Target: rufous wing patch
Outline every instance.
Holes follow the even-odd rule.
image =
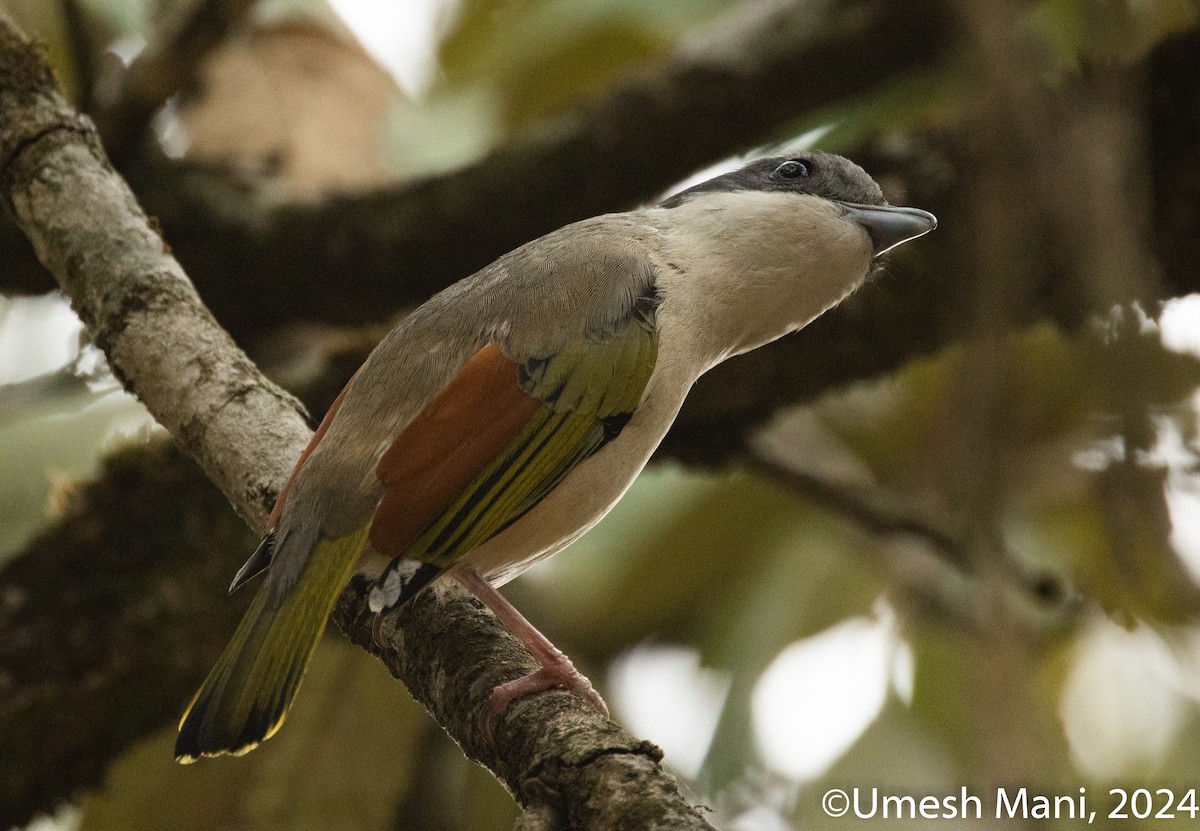
[[[377,477],[387,486],[372,523],[369,538],[374,549],[385,556],[398,557],[505,451],[543,404],[523,391],[518,382],[517,364],[505,357],[498,345],[488,345],[474,355],[443,390],[400,432],[376,465]]]

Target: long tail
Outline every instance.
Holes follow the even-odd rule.
[[[225,650],[183,716],[175,748],[176,760],[187,764],[203,756],[244,755],[278,731],[291,704],[340,591],[352,575],[367,534],[366,530],[318,543],[294,585],[281,602],[273,599],[269,583],[263,584]]]

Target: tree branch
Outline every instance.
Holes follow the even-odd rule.
[[[91,124],[71,110],[35,49],[0,14],[0,179],[7,204],[91,331],[126,387],[135,392],[255,529],[260,526],[276,489],[309,436],[295,401],[268,382],[215,323],[125,185],[108,164]],[[709,828],[658,766],[658,751],[587,711],[573,696],[551,693],[517,705],[501,718],[494,746],[482,740],[475,718],[495,678],[523,673],[533,664],[489,614],[459,599],[441,605],[431,596],[384,622],[392,647],[383,656],[391,669],[410,683],[452,736],[477,759],[487,762],[521,802],[580,828],[621,828],[627,811],[638,811],[664,828]],[[13,804],[4,807],[0,824],[20,823],[96,780],[100,760],[129,736],[100,748],[74,745],[77,733],[52,747],[61,765],[31,776],[26,754],[5,752],[4,758],[19,766]],[[62,672],[57,649],[52,660],[12,665],[29,676],[0,678],[0,716],[30,728],[29,709],[64,707],[63,688],[45,683]],[[360,582],[348,588],[337,616],[357,643],[368,644],[370,625]],[[2,649],[19,651],[30,629],[5,625]],[[26,594],[6,592],[5,614],[26,612]],[[90,604],[106,592],[93,583],[75,601]],[[5,571],[5,583],[37,560],[30,558]],[[123,602],[116,611],[138,617],[148,610]],[[145,667],[125,665],[122,675],[139,677]],[[173,667],[166,674],[174,681],[193,679]],[[125,535],[91,539],[125,545]],[[37,737],[25,735],[28,750],[40,747]],[[63,642],[83,647],[79,634]],[[178,708],[186,695],[172,689]],[[156,713],[174,697],[167,693]],[[25,622],[36,629],[40,617]]]
[[[761,441],[750,441],[745,459],[750,469],[858,525],[875,539],[882,566],[906,596],[918,600],[921,611],[939,613],[960,625],[986,631],[994,622],[998,602],[1005,604],[1005,620],[1021,622],[1033,636],[1076,620],[1083,609],[1080,596],[1060,575],[1027,566],[1006,549],[982,574],[978,562],[965,551],[966,543],[905,499],[880,489],[841,483],[801,469],[773,455]],[[1004,586],[996,586],[996,578],[1003,578]]]
[[[372,641],[372,615],[367,608],[368,581],[356,577],[341,598],[332,618],[353,642],[380,658],[391,672],[456,740],[468,756],[493,771],[527,812],[545,817],[545,828],[599,829],[712,829],[700,813],[682,798],[674,781],[660,766],[661,750],[636,738],[599,714],[579,697],[561,690],[520,699],[497,719],[493,742],[481,735],[477,719],[495,686],[538,669],[538,664],[480,603],[461,591],[426,592],[383,622],[384,649],[377,648]]]
[[[851,520],[867,532],[878,537],[909,537],[919,539],[956,569],[969,565],[961,551],[961,543],[946,530],[914,507],[876,488],[838,483],[775,458],[762,447],[754,447],[745,457],[749,469]]]
[[[270,508],[273,495],[309,434],[297,401],[263,377],[206,310],[177,261],[141,210],[129,188],[108,163],[90,121],[74,112],[55,84],[51,72],[6,19],[0,27],[0,175],[5,202],[47,269],[54,275],[122,383],[137,396],[200,465],[248,521],[260,525]]]

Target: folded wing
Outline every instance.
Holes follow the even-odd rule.
[[[484,347],[397,437],[379,461],[376,472],[386,488],[371,525],[370,540],[376,551],[395,559],[372,595],[372,608],[385,609],[400,604],[432,578],[529,511],[580,463],[617,436],[638,406],[655,364],[657,349],[653,299],[644,297],[633,304],[627,317],[603,337],[581,335],[567,340],[551,355],[506,356],[498,345]]]

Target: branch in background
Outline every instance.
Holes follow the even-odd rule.
[[[112,371],[192,456],[251,524],[262,525],[278,488],[310,434],[295,399],[265,379],[218,325],[118,174],[110,167],[91,125],[71,109],[47,68],[6,19],[0,18],[0,171],[6,204],[108,359]]]
[[[119,176],[110,167],[88,122],[73,113],[33,46],[0,14],[0,180],[13,215],[72,301],[123,382],[174,435],[252,526],[260,527],[272,495],[309,436],[295,401],[268,382],[212,319]],[[618,829],[630,815],[680,828],[709,828],[658,765],[658,751],[594,714],[573,695],[551,693],[520,702],[499,719],[495,744],[482,740],[476,715],[498,677],[513,678],[534,666],[493,618],[468,601],[449,599],[442,605],[432,595],[383,622],[389,646],[380,656],[417,693],[456,741],[491,769],[532,812],[559,827]],[[208,616],[181,600],[197,587],[151,582],[133,594],[158,595],[156,603],[133,603],[127,595],[108,612],[130,618],[85,631],[80,625],[95,615],[69,616],[60,646],[38,656],[24,652],[47,622],[29,602],[40,598],[40,607],[93,603],[105,593],[101,579],[91,580],[74,596],[42,581],[53,554],[78,554],[77,546],[56,544],[52,537],[78,527],[90,555],[64,564],[68,569],[97,565],[91,547],[105,541],[122,546],[140,534],[134,527],[109,536],[104,526],[66,524],[38,542],[52,553],[23,558],[5,570],[4,614],[17,618],[0,629],[8,659],[0,683],[0,714],[26,742],[2,757],[16,766],[0,825],[20,824],[95,782],[105,762],[133,739],[124,720],[90,710],[72,735],[43,735],[46,717],[53,722],[70,678],[90,689],[129,681],[167,691],[155,706],[144,706],[145,693],[134,697],[137,727],[187,698],[168,683],[152,684],[146,666],[123,650],[102,650],[103,660],[83,672],[69,660],[91,661],[88,639],[133,632],[125,647],[138,643],[138,625],[152,625],[168,609],[184,611],[181,620]],[[371,644],[363,584],[354,583],[340,601],[338,619],[358,644]],[[148,536],[151,559],[144,563],[114,556],[118,585],[131,568],[160,575],[159,549],[171,549],[174,539]],[[153,523],[178,514],[182,506],[151,489],[139,505]],[[188,687],[200,677],[174,663],[188,648],[163,649],[170,664],[163,674]],[[51,744],[54,764],[36,770],[31,763],[44,743]],[[101,516],[125,520],[124,513],[106,505]],[[201,611],[217,592],[208,589],[199,596]],[[79,741],[106,736],[111,726],[120,736],[94,743]],[[193,557],[193,566],[211,567],[215,558]],[[207,522],[193,528],[196,536],[209,537]],[[139,492],[134,483],[122,482],[115,490]],[[90,708],[103,700],[87,696]]]
[[[911,537],[921,540],[955,568],[961,569],[968,565],[962,552],[960,542],[933,520],[912,506],[878,488],[843,484],[798,468],[772,457],[762,448],[754,448],[745,457],[748,468],[848,519],[870,534],[879,537]]]
[[[796,3],[773,0],[737,8],[734,20],[719,22],[707,35],[532,133],[453,173],[355,197],[336,198],[314,205],[273,206],[214,181],[175,180],[182,188],[160,200],[147,191],[147,208],[162,219],[170,241],[199,279],[219,318],[237,334],[305,316],[340,322],[369,320],[425,298],[512,248],[570,222],[644,201],[701,167],[762,140],[803,114],[877,87],[887,79],[934,65],[946,41],[935,2],[898,5],[882,0]]]
[[[1028,568],[1008,552],[983,575],[957,538],[914,505],[882,489],[841,483],[800,469],[772,456],[759,442],[751,441],[744,459],[749,469],[850,521],[875,538],[884,570],[923,613],[935,612],[982,633],[994,624],[997,603],[1005,604],[1007,620],[1019,620],[1035,635],[1047,629],[1058,629],[1078,616],[1082,609],[1081,598],[1060,576]],[[988,579],[1001,574],[1006,585],[1000,588]]]
[[[107,152],[120,163],[143,137],[152,118],[170,97],[194,81],[199,67],[205,58],[223,42],[230,32],[249,12],[257,0],[196,0],[180,9],[157,32],[152,34],[143,50],[116,78],[105,78],[96,93],[98,108],[94,115]]]
[[[646,201],[699,168],[766,140],[805,114],[867,92],[896,77],[936,66],[950,42],[939,3],[929,0],[898,4],[882,0],[823,0],[801,3],[770,0],[746,4],[670,56],[461,170],[361,195],[335,197],[319,204],[277,205],[269,196],[206,170],[160,159],[129,165],[125,171],[149,212],[159,217],[167,238],[217,316],[240,340],[296,318],[357,323],[390,314],[477,270],[502,253],[569,222]],[[5,290],[32,290],[40,281],[26,268],[16,263],[1,279]]]
[[[864,3],[851,3],[829,19],[817,13],[820,4],[755,4],[747,8],[775,10],[752,15],[742,9],[741,29],[704,39],[705,47],[680,52],[560,118],[534,136],[519,139],[462,170],[365,195],[338,197],[317,205],[278,206],[209,172],[153,165],[132,173],[135,185],[221,321],[240,339],[248,339],[284,321],[307,318],[338,322],[372,320],[418,302],[516,246],[571,221],[645,201],[696,169],[760,142],[819,107],[865,94],[900,76],[937,66],[950,52],[951,35],[937,3]],[[963,135],[947,132],[919,139],[913,147],[881,148],[854,155],[872,174],[902,184],[909,203],[951,216],[955,200],[971,198],[961,190],[961,158],[970,152]],[[1200,290],[1200,251],[1194,217],[1196,163],[1186,130],[1177,130],[1175,148],[1190,155],[1162,174],[1158,200],[1170,200],[1171,222],[1163,226],[1159,246],[1186,255],[1173,261],[1162,298]],[[1058,272],[1039,275],[1036,313],[1079,319],[1090,312]],[[948,292],[962,280],[964,262],[947,255],[953,227],[945,226],[921,245],[937,252],[921,259],[937,268]],[[1146,97],[1155,106],[1179,108],[1161,115],[1196,110],[1196,100],[1180,100],[1187,73],[1164,78]],[[1200,54],[1195,30],[1182,37],[1185,46]]]
[[[177,719],[183,706],[216,659],[252,595],[246,592],[224,597],[231,571],[253,545],[254,537],[200,470],[160,437],[144,447],[130,447],[105,460],[99,478],[70,494],[65,514],[0,571],[0,783],[0,828],[23,827],[37,814],[50,811],[103,781],[110,763],[135,742]]]
[[[299,318],[350,321],[376,319],[418,301],[516,245],[571,220],[644,201],[692,170],[761,140],[829,99],[820,72],[836,72],[848,97],[871,91],[899,73],[933,67],[950,52],[951,35],[940,4],[903,5],[865,2],[838,8],[860,28],[841,32],[816,13],[820,4],[751,4],[741,11],[741,28],[733,34],[715,34],[581,106],[535,136],[522,138],[464,170],[359,196],[335,198],[326,205],[276,205],[263,195],[216,172],[162,160],[137,162],[127,172],[145,206],[159,218],[174,249],[222,323],[244,342],[283,322]],[[1198,33],[1194,29],[1169,39],[1148,59],[1156,209],[1156,243],[1168,264],[1163,297],[1200,290],[1200,252],[1194,212],[1197,151],[1189,139],[1197,103],[1187,80],[1195,76]],[[963,136],[943,135],[919,142],[934,158],[892,148],[855,157],[875,175],[919,187],[906,201],[944,214],[961,171],[954,164],[963,151]],[[41,292],[50,286],[22,235],[0,222],[0,246],[6,266],[0,277],[0,291]],[[1046,274],[1041,284],[1042,298],[1055,316],[1086,314],[1062,275]],[[931,261],[958,283],[960,266],[943,249]],[[946,226],[922,245],[940,247],[954,228]],[[785,68],[785,83],[780,89],[766,79]],[[896,156],[909,156],[912,166],[885,163]],[[847,66],[822,57],[827,53],[842,54]],[[939,192],[925,178],[945,185]]]

